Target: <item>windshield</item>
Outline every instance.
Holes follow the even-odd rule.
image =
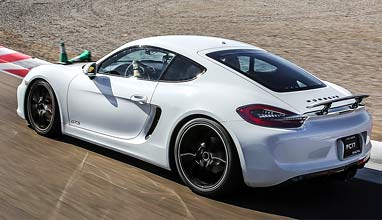
[[[257,50],[245,49],[239,49],[235,50],[227,50],[208,53],[207,56],[241,73],[260,84],[276,92],[286,92],[306,90],[325,87],[325,84],[298,66],[282,58],[271,53]]]

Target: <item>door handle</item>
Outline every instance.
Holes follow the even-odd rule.
[[[130,101],[139,102],[137,103],[141,104],[147,103],[147,96],[141,95],[132,95],[130,99],[132,100]]]

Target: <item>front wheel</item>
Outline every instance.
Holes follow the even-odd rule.
[[[57,101],[54,92],[49,83],[43,80],[36,80],[31,86],[28,93],[27,98],[27,112],[28,120],[32,128],[39,134],[45,136],[50,136],[50,137],[58,135],[61,133],[60,116]]]
[[[180,176],[186,185],[192,190],[197,193],[206,196],[216,196],[224,194],[231,193],[240,182],[242,178],[239,160],[234,145],[225,129],[218,123],[212,120],[203,118],[197,118],[186,123],[179,131],[176,139],[174,151],[175,155],[176,166]]]

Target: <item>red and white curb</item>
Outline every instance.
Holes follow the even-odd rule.
[[[28,72],[33,68],[42,65],[47,64],[51,64],[48,62],[40,59],[34,58],[28,55],[23,54],[7,48],[0,45],[0,71],[14,76],[20,78],[21,78],[25,77]]]

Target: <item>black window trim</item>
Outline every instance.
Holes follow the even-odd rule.
[[[204,74],[207,70],[204,66],[196,62],[189,58],[179,54],[176,54],[176,55],[167,66],[162,73],[159,79],[159,82],[168,83],[179,83],[192,81]],[[162,78],[163,76],[166,72],[168,68],[172,65],[173,65],[173,61],[178,57],[182,58],[190,62],[202,70],[200,73],[196,75],[192,78],[184,80],[163,80]]]
[[[96,68],[97,74],[102,74],[100,75],[119,77],[123,78],[127,78],[127,77],[119,75],[112,75],[98,72],[100,66],[107,60],[111,57],[127,50],[138,48],[150,48],[160,50],[165,52],[172,53],[175,55],[173,59],[170,62],[162,71],[159,76],[158,80],[150,80],[141,78],[137,78],[137,80],[141,80],[153,82],[177,83],[191,81],[197,78],[201,75],[205,73],[207,70],[204,66],[189,58],[173,51],[164,48],[148,45],[135,45],[130,47],[117,51],[106,58],[106,59],[101,62],[96,64]],[[178,57],[178,56],[183,58],[189,61],[203,70],[203,71],[192,78],[187,80],[180,80],[176,81],[168,80],[163,80],[161,79],[164,74],[167,70],[172,64],[176,57]]]
[[[222,52],[225,50],[217,50],[219,51],[215,51],[205,54],[205,55],[212,60],[220,64],[223,68],[227,67],[235,72],[241,73],[239,74],[244,77],[251,80],[251,82],[254,82],[264,88],[273,92],[279,93],[283,93],[296,92],[309,90],[314,89],[318,89],[327,87],[326,83],[318,78],[312,74],[308,72],[301,67],[295,64],[297,68],[298,68],[306,72],[318,80],[322,83],[322,87],[316,87],[301,88],[297,90],[281,91],[276,91],[254,80],[246,73],[242,71],[237,69],[230,65],[211,56],[209,56],[217,52]],[[254,49],[255,53],[267,53],[267,51],[258,50]],[[227,50],[227,53],[223,55],[236,54],[233,52],[231,52],[231,50]],[[232,51],[235,50],[254,50],[252,49],[232,49]]]

